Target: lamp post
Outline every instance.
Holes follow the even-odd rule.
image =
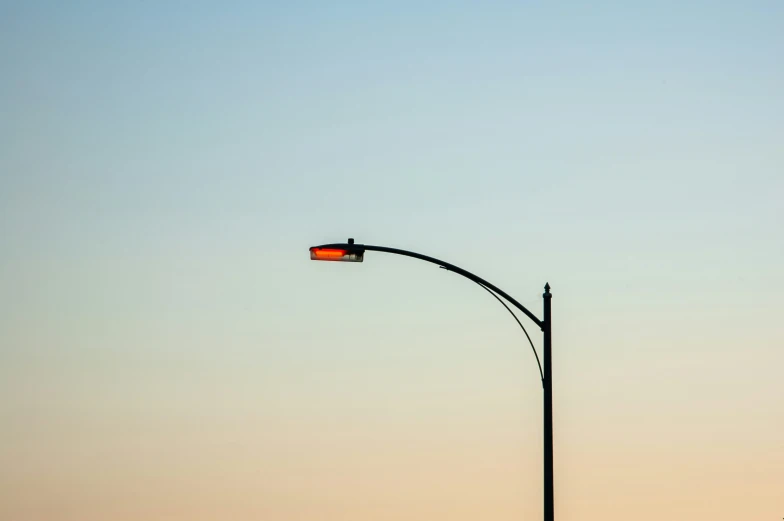
[[[554,521],[553,458],[552,393],[552,380],[551,353],[552,341],[551,318],[551,295],[549,283],[545,284],[543,298],[543,319],[539,319],[531,312],[509,295],[489,282],[459,267],[432,257],[405,250],[380,246],[357,244],[350,238],[347,243],[337,243],[310,247],[311,260],[349,262],[363,262],[365,251],[376,251],[411,257],[435,264],[442,268],[456,273],[476,283],[492,294],[513,316],[525,333],[536,356],[543,388],[543,414],[544,506],[544,521]],[[543,368],[539,361],[539,357],[527,332],[516,316],[504,302],[502,298],[524,314],[539,327],[543,333]]]

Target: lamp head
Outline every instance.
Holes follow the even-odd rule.
[[[349,262],[362,262],[364,255],[364,248],[360,245],[354,245],[354,238],[349,238],[347,243],[327,244],[309,248],[311,260]]]

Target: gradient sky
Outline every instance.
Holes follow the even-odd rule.
[[[543,283],[553,285],[556,507],[558,521],[696,521],[775,520],[784,516],[784,333],[781,314],[784,283],[784,2],[763,2],[305,2],[64,2],[0,1],[0,519],[11,521],[349,521],[516,520],[541,518],[541,389],[533,357],[512,318],[482,290],[457,276],[413,259],[368,253],[364,264],[310,263],[307,246],[347,239],[417,250],[474,270],[540,314]]]

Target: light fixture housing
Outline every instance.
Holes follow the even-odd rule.
[[[364,250],[360,245],[354,245],[353,239],[349,239],[349,242],[345,244],[332,244],[312,247],[309,249],[311,260],[326,261],[349,262],[363,262]]]

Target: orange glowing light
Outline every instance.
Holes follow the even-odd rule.
[[[339,249],[335,249],[311,248],[312,257],[319,259],[338,259],[344,257],[348,252],[345,250]]]

